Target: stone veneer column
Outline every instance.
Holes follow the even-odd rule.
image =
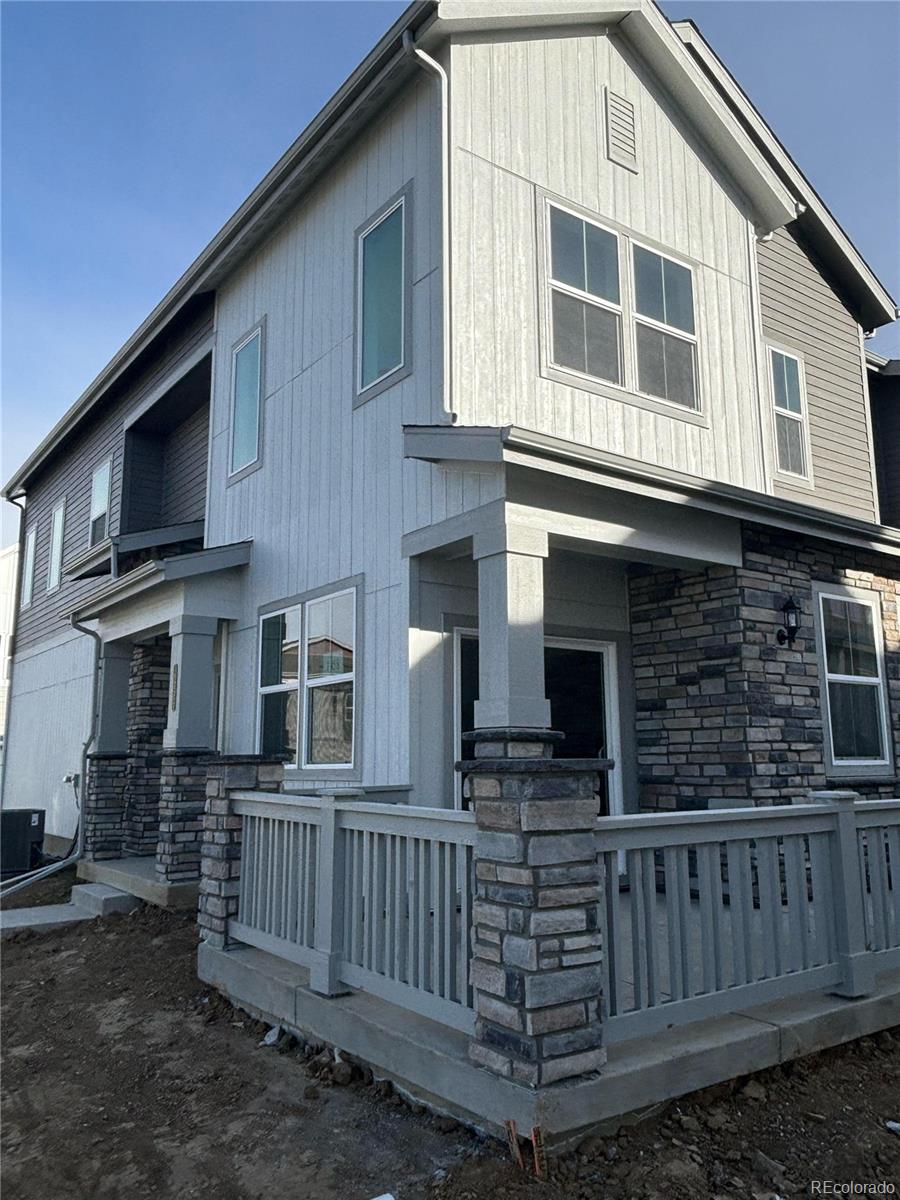
[[[95,752],[87,756],[87,779],[83,783],[84,792],[82,818],[84,825],[83,845],[85,859],[92,860],[117,859],[122,856],[123,838],[123,819],[125,808],[125,792],[128,760],[125,754]]]
[[[602,948],[599,930],[599,874],[594,828],[599,807],[597,773],[612,766],[608,760],[553,759],[553,744],[563,736],[549,731],[504,729],[475,732],[475,759],[459,765],[466,774],[466,792],[473,802],[477,826],[472,939],[476,1026],[469,1057],[486,1069],[532,1088],[595,1073],[605,1061],[600,1013]]]
[[[242,818],[232,813],[229,792],[236,789],[276,792],[281,790],[284,773],[283,761],[255,755],[249,756],[228,755],[219,757],[207,767],[206,798],[202,824],[201,871],[198,919],[202,939],[215,948],[226,949],[228,920],[237,914],[241,863]]]
[[[203,818],[206,799],[208,768],[215,759],[215,753],[206,749],[165,751],[161,758],[159,798],[159,838],[156,851],[156,872],[168,882],[174,882],[199,879],[200,871]]]
[[[160,775],[162,738],[166,720],[169,685],[170,646],[168,638],[163,636],[148,642],[135,645],[132,655],[129,687],[127,728],[129,749],[124,820],[124,853],[131,855],[150,856],[156,853],[159,830]]]

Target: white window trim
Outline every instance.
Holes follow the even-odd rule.
[[[258,614],[258,625],[256,677],[257,683],[256,725],[256,742],[257,754],[262,751],[262,730],[261,723],[263,695],[296,691],[302,693],[298,698],[297,756],[294,762],[285,762],[285,768],[313,772],[349,771],[355,768],[358,754],[357,740],[358,720],[357,646],[359,641],[357,587],[350,586],[312,596],[308,599]],[[307,678],[307,606],[320,601],[333,599],[349,593],[353,598],[354,668],[351,672],[315,677],[314,683]],[[353,686],[353,707],[351,737],[352,761],[341,763],[317,763],[308,761],[307,746],[308,692],[317,687],[349,680]],[[298,677],[296,683],[264,685],[259,683],[262,661],[262,627],[265,620],[295,611],[298,613]]]
[[[878,593],[837,586],[821,585],[815,589],[815,630],[820,672],[820,693],[825,727],[828,770],[838,774],[851,775],[875,772],[880,775],[892,772],[893,758],[884,655],[884,638],[882,626],[880,597]],[[881,758],[839,758],[835,757],[830,707],[829,684],[833,682],[875,687],[878,693],[881,732],[885,753]],[[878,671],[877,677],[850,676],[830,673],[828,669],[823,605],[826,598],[868,606],[873,614],[873,631]]]
[[[302,741],[298,738],[298,747],[302,749],[301,760],[302,769],[306,771],[319,771],[352,770],[355,764],[356,751],[357,699],[356,679],[357,613],[356,588],[345,588],[304,601],[301,624],[303,660],[301,673],[303,682],[302,713],[300,713]],[[316,676],[314,681],[310,681],[307,674],[307,610],[310,605],[327,600],[332,600],[347,594],[351,595],[353,604],[353,626],[354,632],[353,671],[324,676]],[[307,745],[309,693],[318,686],[351,681],[353,700],[351,735],[351,758],[348,762],[323,764],[307,760]]]
[[[631,335],[634,370],[634,390],[637,395],[688,413],[702,414],[702,398],[700,382],[699,343],[699,315],[697,307],[696,274],[692,264],[674,255],[665,252],[632,236],[629,240],[628,268],[629,278],[629,295],[631,302]],[[695,392],[695,405],[687,406],[642,390],[639,385],[639,374],[637,340],[637,327],[639,323],[687,342],[693,346],[693,357]],[[636,246],[662,259],[667,260],[689,271],[691,278],[692,313],[694,329],[693,334],[638,312],[636,296],[636,282],[634,266],[634,250]]]
[[[99,464],[93,471],[91,477],[91,502],[89,510],[88,533],[88,548],[92,549],[100,545],[110,537],[109,519],[112,484],[112,456]],[[93,483],[96,476],[103,468],[108,468],[107,487],[105,502],[105,507],[95,512],[93,506]],[[104,537],[99,538],[96,542],[92,540],[93,524],[98,517],[106,514],[106,527]]]
[[[284,693],[294,691],[299,692],[301,683],[300,655],[302,651],[303,616],[302,605],[290,605],[283,608],[261,614],[258,619],[257,655],[256,674],[257,690],[256,739],[257,753],[262,753],[262,697],[269,694]],[[262,666],[262,647],[263,625],[266,620],[285,615],[296,610],[298,611],[298,678],[292,683],[282,683],[263,686],[260,682]],[[297,762],[285,762],[285,767],[296,767]],[[298,729],[297,745],[299,758],[299,740],[300,730]],[[300,706],[298,697],[298,715]]]
[[[406,195],[402,194],[393,204],[373,218],[357,236],[357,318],[356,397],[363,396],[406,367],[407,280],[406,276],[407,232]],[[394,213],[399,208],[401,212],[401,294],[400,361],[380,376],[364,384],[362,380],[362,372],[364,337],[363,314],[364,282],[364,267],[363,246],[365,238]]]
[[[243,476],[261,464],[263,389],[264,321],[260,321],[233,345],[231,355],[228,455],[228,469],[227,478],[229,482]],[[238,467],[233,466],[235,419],[236,387],[236,361],[238,353],[255,339],[259,338],[258,370],[257,374],[256,431],[255,452],[254,457]]]
[[[607,774],[610,815],[624,814],[624,800],[617,654],[618,648],[615,642],[600,640],[546,636],[543,646],[583,650],[604,654],[604,683],[606,706],[606,731],[610,757],[616,766]],[[479,630],[472,627],[453,627],[453,722],[454,756],[456,761],[463,759],[462,734],[460,717],[461,697],[461,642],[464,637],[479,639]],[[455,772],[454,801],[456,809],[462,808],[462,781],[459,772]]]
[[[32,605],[34,597],[34,586],[36,567],[36,549],[38,526],[36,522],[27,529],[23,546],[22,577],[20,595],[20,608],[24,610]]]
[[[51,516],[47,579],[47,592],[51,593],[59,590],[62,585],[62,573],[64,549],[66,505],[65,495],[53,508]],[[54,547],[53,542],[56,519],[58,512],[60,515],[60,531],[58,551],[58,561],[54,563]],[[54,567],[57,576],[54,582]]]
[[[801,354],[777,343],[766,342],[766,353],[768,372],[768,385],[772,426],[773,460],[773,476],[776,480],[797,486],[813,487],[813,475],[809,418],[806,385],[805,361]],[[776,353],[797,362],[800,393],[801,413],[795,414],[776,406],[774,378],[774,357]],[[779,416],[796,421],[801,427],[805,474],[800,474],[789,471],[780,466],[778,457],[777,420]]]
[[[542,363],[550,378],[565,382],[569,379],[578,386],[688,423],[707,426],[708,419],[704,406],[700,355],[701,327],[697,290],[698,277],[694,264],[635,236],[628,229],[606,222],[551,195],[541,193],[544,211],[541,229],[543,242]],[[553,326],[550,296],[554,288],[586,301],[620,314],[620,359],[622,370],[622,382],[618,384],[556,363],[553,358]],[[617,237],[620,301],[618,305],[553,280],[550,208],[556,208]],[[634,244],[691,272],[692,304],[695,332],[691,334],[640,315],[636,310],[632,248]],[[696,405],[691,407],[639,390],[638,381],[636,324],[637,320],[693,344]]]

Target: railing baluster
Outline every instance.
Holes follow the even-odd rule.
[[[643,933],[647,970],[647,1007],[658,1005],[660,996],[659,978],[658,943],[656,920],[657,901],[656,896],[656,876],[655,857],[652,849],[642,849],[640,853],[643,882],[643,894],[644,920]]]
[[[809,964],[808,905],[804,847],[802,837],[794,835],[784,838],[786,887],[787,893],[789,924],[791,931],[791,941],[794,952],[792,961],[795,970],[804,970]]]
[[[606,999],[607,1015],[614,1016],[624,1011],[624,998],[620,993],[619,973],[620,967],[619,916],[619,886],[618,857],[616,853],[604,852],[601,857],[601,870],[605,912],[603,946],[603,976]]]
[[[664,880],[666,903],[667,948],[669,972],[668,989],[670,998],[674,1000],[685,998],[684,981],[682,973],[681,940],[684,932],[681,923],[681,911],[678,901],[677,862],[674,848],[666,846],[663,851]]]
[[[718,870],[719,844],[699,846],[697,850],[698,880],[700,915],[700,932],[703,992],[710,993],[718,989],[721,972],[719,964],[718,909],[715,905],[715,894],[713,888],[713,867]]]
[[[454,988],[454,979],[453,972],[454,964],[456,905],[455,873],[451,859],[451,844],[444,842],[440,844],[443,857],[443,919],[441,925],[441,937],[443,956],[443,974],[441,994],[445,999],[451,999]]]
[[[782,902],[777,839],[765,836],[756,841],[759,910],[762,934],[763,966],[763,978],[774,978],[782,973]]]
[[[833,963],[835,956],[834,917],[834,891],[831,875],[831,855],[828,835],[823,833],[812,833],[809,838],[810,869],[812,886],[812,912],[816,937],[816,956],[819,964]]]
[[[889,860],[888,880],[889,894],[893,916],[893,932],[891,942],[891,946],[900,946],[900,826],[895,825],[888,828],[887,833]]]
[[[676,847],[675,855],[677,879],[676,888],[681,917],[680,922],[681,929],[680,946],[680,968],[684,998],[689,997],[694,994],[691,975],[691,958],[690,954],[692,914],[690,888],[688,848],[684,846]]]
[[[746,838],[727,842],[726,856],[727,860],[732,942],[732,959],[735,984],[747,984],[753,979],[751,927],[752,913],[752,883],[750,877],[749,855],[750,843]]]
[[[645,1007],[644,950],[645,940],[642,935],[646,927],[646,920],[643,885],[643,866],[640,851],[630,849],[627,853],[627,867],[629,883],[632,973],[634,992],[634,1008],[639,1009]]]

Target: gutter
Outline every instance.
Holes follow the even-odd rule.
[[[10,633],[9,652],[10,673],[8,683],[8,700],[2,732],[3,740],[2,764],[0,764],[0,810],[3,806],[8,753],[8,736],[12,706],[13,680],[15,665],[15,648],[20,612],[22,574],[24,559],[24,547],[26,527],[25,516],[25,499],[21,498],[10,498],[9,502],[19,508],[21,514],[18,533],[18,550],[14,583],[13,600],[13,625]]]

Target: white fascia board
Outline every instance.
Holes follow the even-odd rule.
[[[869,295],[874,311],[871,315],[872,324],[879,326],[893,322],[900,313],[893,299],[830,212],[825,204],[729,71],[692,22],[675,22],[672,28],[681,40],[704,66],[764,151],[807,212],[801,215],[801,224],[809,225],[812,217],[816,219],[818,240],[825,240],[831,253],[840,256],[847,270],[855,276],[859,287]]]
[[[638,51],[673,96],[748,198],[755,211],[757,231],[763,236],[795,220],[797,214],[797,199],[766,160],[692,56],[679,36],[653,3],[644,0],[639,11],[631,12],[619,23],[619,30]]]

